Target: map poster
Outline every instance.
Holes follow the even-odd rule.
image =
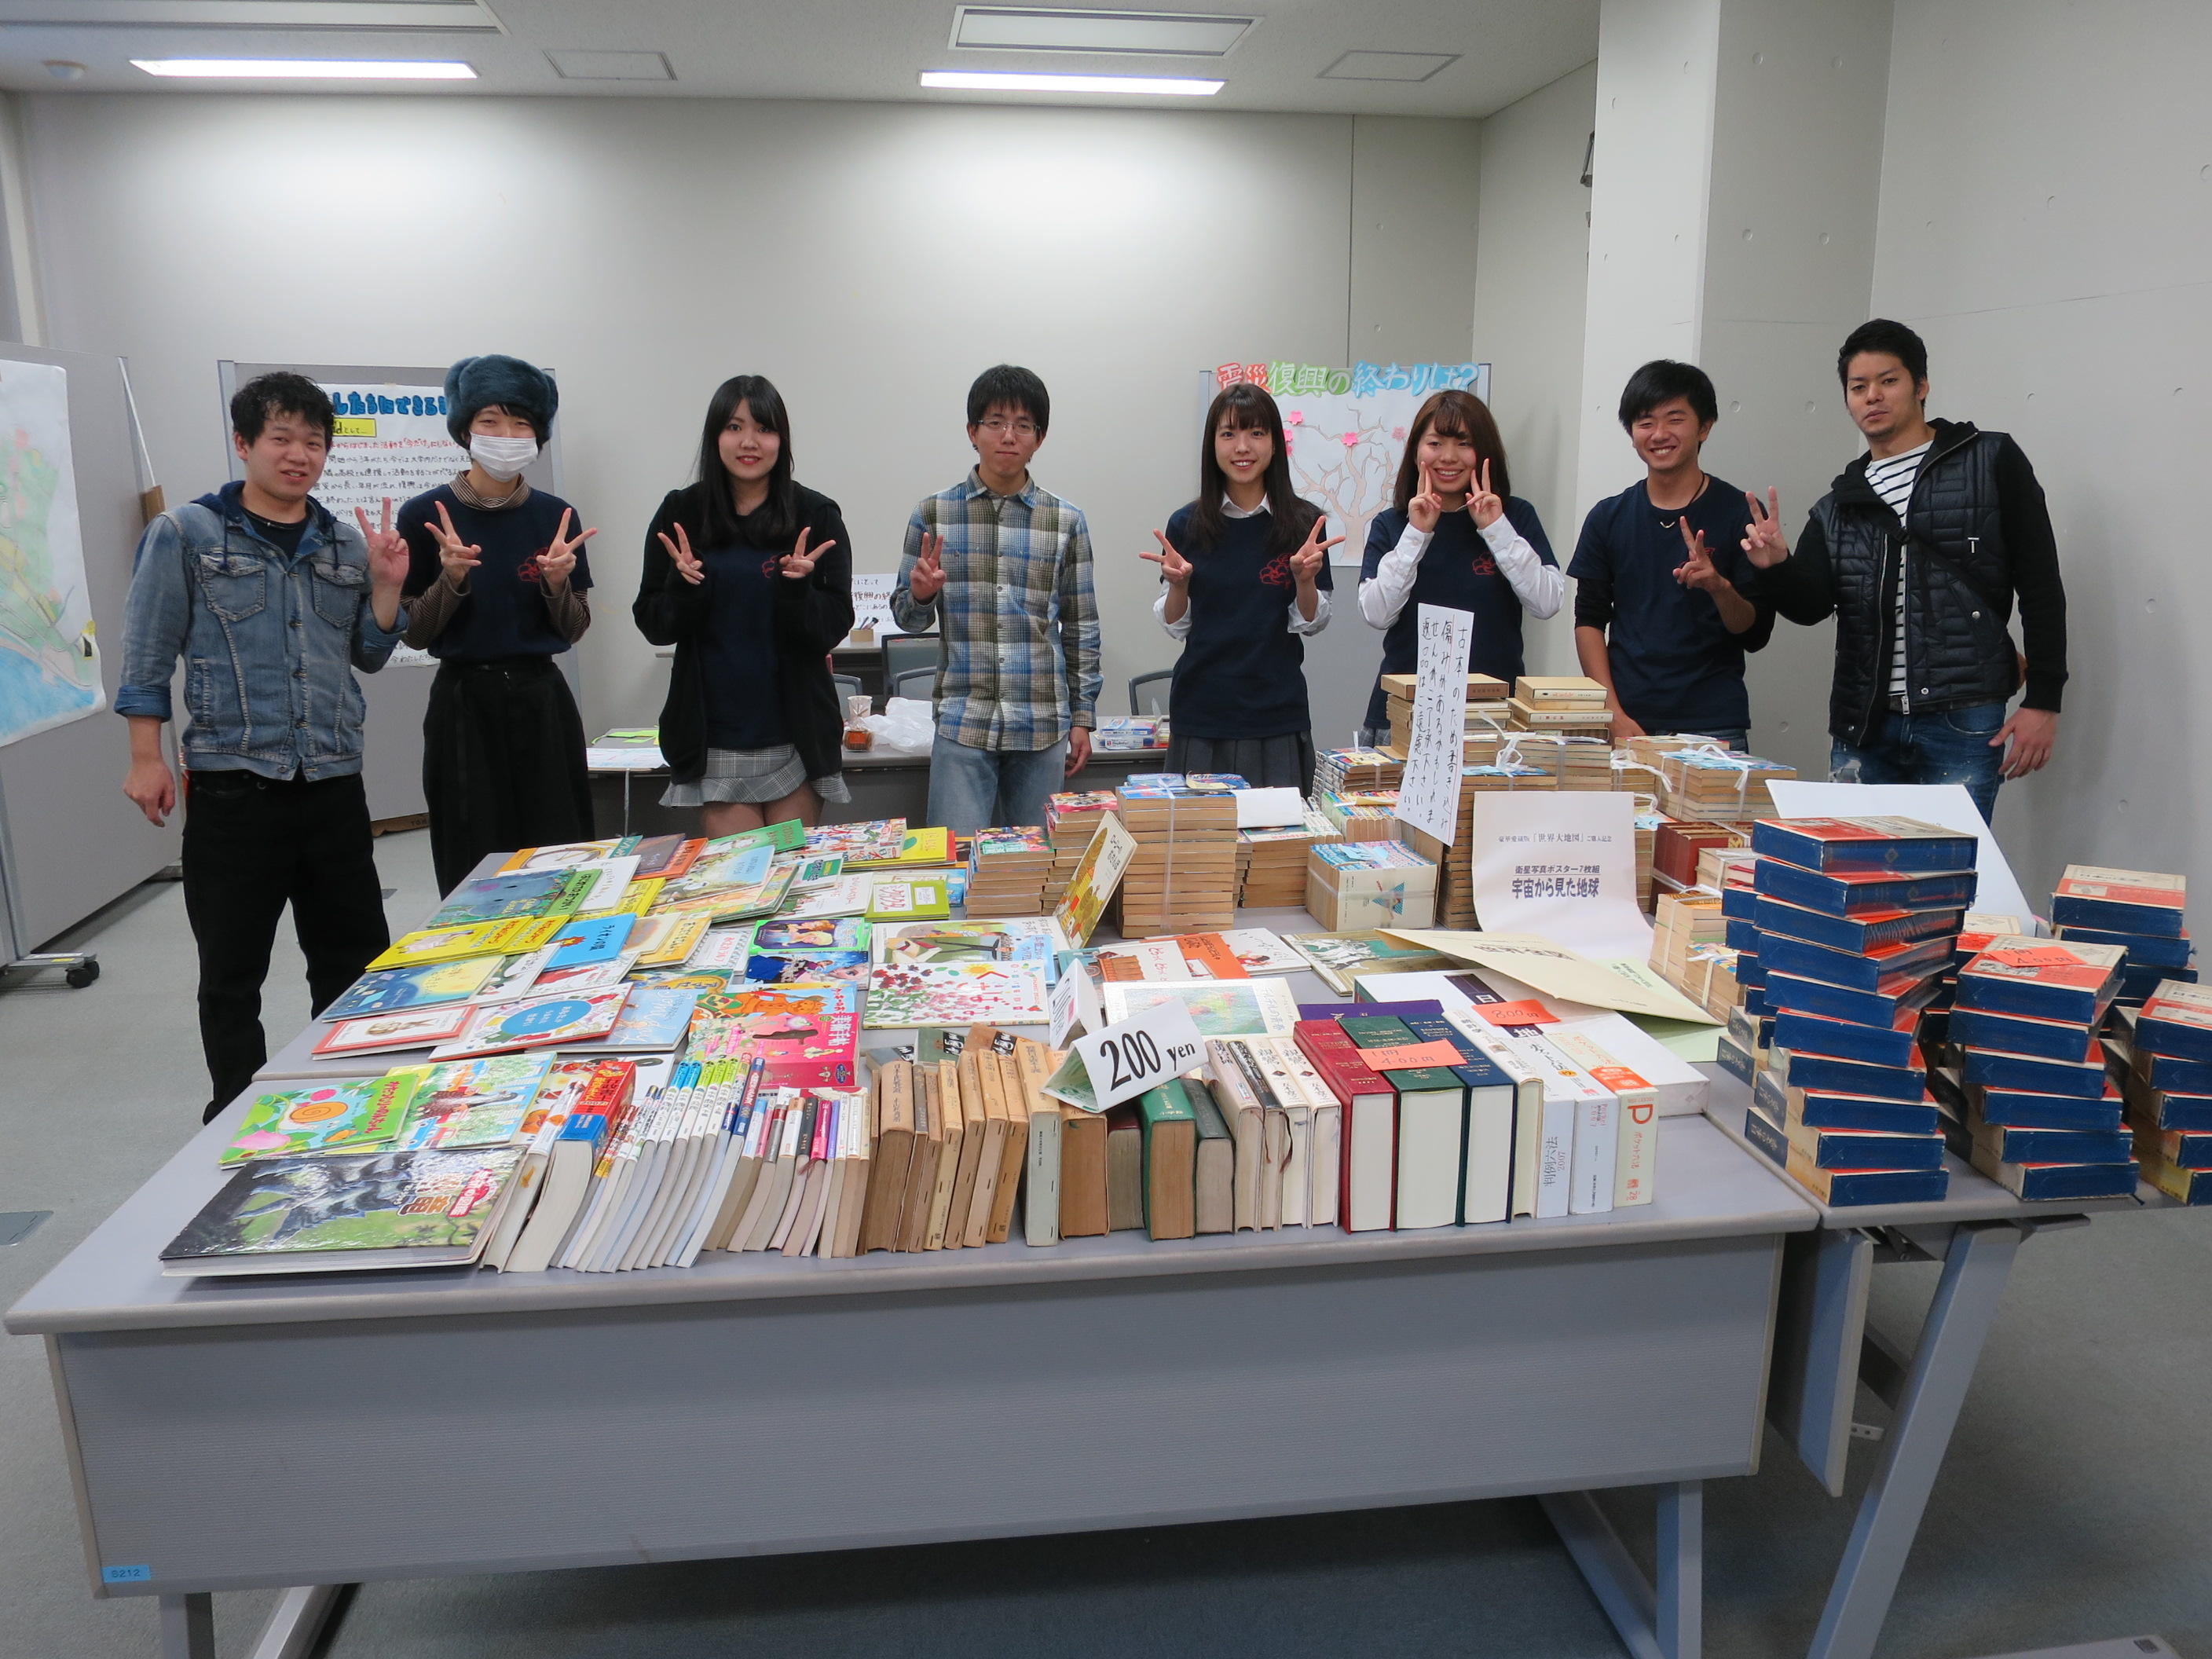
[[[68,416],[67,371],[57,366],[0,360],[0,746],[81,718],[106,707],[86,573]]]

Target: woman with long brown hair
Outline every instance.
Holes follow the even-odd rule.
[[[1170,690],[1170,772],[1235,772],[1255,787],[1310,787],[1315,757],[1303,664],[1304,638],[1327,625],[1331,584],[1326,554],[1341,538],[1324,540],[1322,513],[1294,493],[1280,412],[1267,391],[1247,383],[1227,387],[1215,398],[1206,419],[1200,446],[1199,495],[1154,533],[1161,551],[1139,556],[1161,566],[1161,590],[1153,611],[1170,636],[1183,642]]]
[[[1558,612],[1565,595],[1565,581],[1533,504],[1511,494],[1507,460],[1494,419],[1484,402],[1469,392],[1448,389],[1425,402],[1409,430],[1395,487],[1395,505],[1371,520],[1362,565],[1359,606],[1370,625],[1386,631],[1381,673],[1414,672],[1418,662],[1416,618],[1421,603],[1468,611],[1475,618],[1469,670],[1511,683],[1523,672],[1522,613],[1545,619]],[[1365,720],[1370,732],[1388,725],[1379,674]]]

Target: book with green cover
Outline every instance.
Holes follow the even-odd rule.
[[[371,1149],[389,1145],[398,1137],[406,1123],[415,1088],[427,1068],[408,1068],[379,1077],[347,1079],[264,1092],[256,1097],[239,1133],[218,1159],[222,1168],[270,1158]]]
[[[1179,1091],[1193,1110],[1196,1136],[1194,1152],[1194,1230],[1197,1234],[1227,1233],[1235,1231],[1234,1204],[1236,1143],[1211,1088],[1201,1079],[1177,1076],[1162,1085]]]
[[[254,1162],[240,1170],[160,1255],[166,1273],[175,1276],[214,1276],[461,1265],[474,1261],[488,1242],[524,1150],[517,1146],[464,1151],[390,1151]]]
[[[1136,1103],[1143,1138],[1143,1194],[1146,1230],[1153,1239],[1184,1238],[1195,1235],[1195,1164],[1199,1134],[1196,1114],[1187,1095],[1171,1080],[1139,1094]]]
[[[945,882],[940,878],[916,878],[894,880],[878,880],[873,889],[866,914],[871,923],[948,920],[951,915],[951,898]]]
[[[552,1063],[552,1055],[541,1053],[453,1060],[421,1069],[404,1143],[409,1147],[437,1149],[507,1146],[515,1138]]]
[[[1340,1015],[1335,1022],[1358,1049],[1377,1049],[1411,1045],[1419,1041],[1413,1032],[1397,1017],[1384,1015],[1364,1016]]]

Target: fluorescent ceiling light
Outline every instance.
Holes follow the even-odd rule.
[[[1118,94],[1208,96],[1218,93],[1225,83],[1222,81],[1194,78],[955,71],[923,71],[919,84],[930,88],[1012,92],[1079,93]]]
[[[475,0],[0,0],[0,26],[70,27],[158,27],[229,28],[258,30],[331,29],[417,32],[456,30],[476,33],[498,33],[497,20]]]
[[[415,80],[463,80],[477,78],[469,64],[454,62],[374,60],[167,58],[131,61],[133,67],[154,76],[214,78]]]
[[[1218,57],[1226,54],[1258,21],[1252,16],[963,5],[957,8],[951,46],[968,49]]]

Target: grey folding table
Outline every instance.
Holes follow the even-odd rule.
[[[2089,1224],[2091,1216],[2168,1206],[2171,1202],[2145,1186],[2131,1197],[2051,1203],[2023,1201],[1954,1154],[1946,1153],[1949,1194],[1941,1202],[1836,1207],[1820,1202],[1762,1157],[1767,1173],[1816,1209],[1819,1228],[1790,1241],[1786,1249],[1768,1417],[1832,1496],[1842,1495],[1857,1384],[1863,1382],[1893,1410],[1874,1480],[1864,1495],[1809,1651],[1809,1659],[1871,1659],[2019,1248],[2039,1232]],[[1908,1348],[1868,1322],[1870,1276],[1877,1265],[1942,1261],[1942,1276],[1917,1338]],[[1716,1125],[1741,1146],[1749,1089],[1717,1066],[1705,1067],[1714,1079],[1706,1111]]]

